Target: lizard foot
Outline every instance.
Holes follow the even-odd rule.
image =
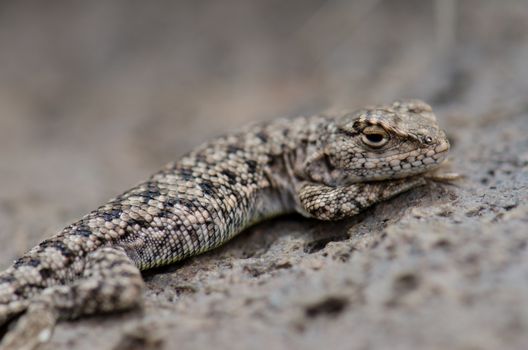
[[[55,324],[60,320],[77,318],[81,316],[125,310],[138,306],[141,302],[142,289],[144,284],[139,270],[123,251],[118,248],[103,248],[87,255],[84,269],[79,280],[69,285],[57,285],[46,288],[39,294],[23,302],[14,302],[4,305],[0,305],[0,322],[5,323],[18,314],[22,313],[18,321],[7,333],[0,344],[0,350],[34,349],[38,344],[48,341],[52,334]]]
[[[49,340],[52,334],[55,325],[57,321],[57,313],[50,307],[46,305],[32,304],[28,309],[25,314],[23,314],[11,330],[8,331],[0,346],[0,350],[31,350],[35,348],[40,344]]]

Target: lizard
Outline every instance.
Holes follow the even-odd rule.
[[[431,107],[423,101],[409,99],[338,114],[279,119],[250,126],[205,143],[176,161],[168,164],[145,181],[111,200],[31,249],[0,274],[0,325],[13,323],[3,338],[0,349],[31,349],[48,340],[57,322],[92,315],[131,309],[142,305],[142,293],[145,287],[141,271],[176,262],[212,249],[224,243],[253,223],[282,214],[296,212],[308,217],[323,220],[338,220],[356,215],[365,208],[426,183],[426,177],[444,161],[450,147],[445,132],[439,127]]]

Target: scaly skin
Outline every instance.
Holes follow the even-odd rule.
[[[408,100],[364,109],[336,117],[324,116],[302,117],[290,120],[282,119],[248,128],[214,140],[199,147],[176,162],[170,164],[144,182],[112,200],[33,248],[0,275],[0,325],[9,322],[16,315],[22,314],[15,327],[3,339],[1,349],[30,349],[49,337],[57,320],[75,318],[85,315],[129,309],[141,303],[144,284],[139,271],[178,261],[222,245],[252,223],[280,214],[296,211],[306,216],[324,220],[336,220],[354,215],[365,208],[424,183],[424,174],[444,160],[449,144],[443,131],[439,129],[430,107],[422,101]]]

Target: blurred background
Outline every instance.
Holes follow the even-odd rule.
[[[524,0],[351,1],[291,0],[248,1],[244,0],[207,1],[4,1],[0,3],[0,202],[10,220],[0,220],[0,232],[9,232],[21,227],[29,241],[19,242],[20,252],[48,233],[42,231],[42,222],[49,223],[51,232],[58,228],[55,223],[75,217],[140,180],[159,167],[207,139],[249,122],[334,109],[353,108],[403,97],[421,98],[433,104],[444,125],[454,138],[458,127],[526,104],[528,88],[528,6]]]

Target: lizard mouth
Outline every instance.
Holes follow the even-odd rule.
[[[334,173],[335,185],[343,185],[360,182],[379,181],[384,181],[394,179],[398,179],[421,174],[431,171],[439,167],[441,163],[445,160],[450,147],[448,140],[442,140],[436,145],[427,149],[416,149],[393,158],[381,159],[365,159],[361,166],[346,171],[334,169]]]
[[[378,174],[374,174],[375,178],[381,180],[385,180],[395,178],[401,178],[425,173],[438,167],[446,159],[450,146],[448,140],[443,140],[433,148],[421,151],[417,150],[410,152],[401,160],[391,160],[386,163],[389,165],[382,166],[377,170]]]

